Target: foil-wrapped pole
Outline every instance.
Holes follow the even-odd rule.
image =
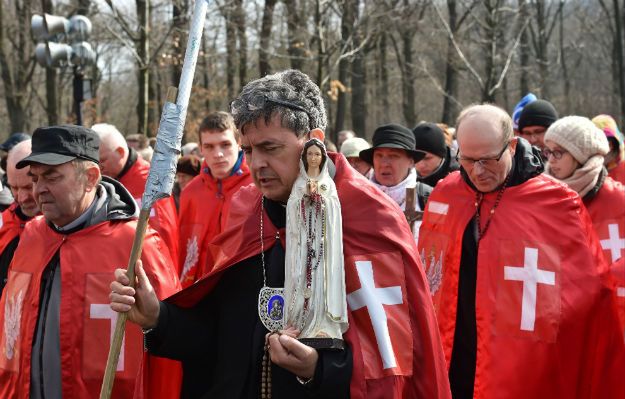
[[[143,243],[148,223],[151,208],[158,199],[170,196],[173,188],[176,167],[181,148],[181,144],[189,99],[196,65],[199,52],[208,3],[208,0],[196,0],[194,8],[179,88],[169,88],[167,98],[162,114],[157,135],[157,141],[143,197],[135,235],[127,268],[127,275],[133,287],[135,280],[134,267],[141,255]],[[99,399],[110,399],[122,343],[125,333],[125,326],[127,318],[127,313],[122,313],[118,316],[112,340]],[[141,384],[141,380],[136,383]]]
[[[157,139],[146,186],[142,199],[142,209],[150,209],[156,200],[170,196],[173,188],[176,168],[178,157],[181,151],[181,143],[194,74],[197,62],[208,4],[208,0],[197,0],[194,8],[180,81],[176,103],[166,102],[161,117],[157,135]]]

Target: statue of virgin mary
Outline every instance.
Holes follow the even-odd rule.
[[[285,325],[297,328],[301,332],[298,337],[301,341],[317,348],[336,348],[336,340],[342,340],[342,335],[348,328],[342,237],[342,227],[341,210],[336,187],[328,171],[329,159],[324,145],[319,139],[312,139],[305,144],[300,162],[300,173],[293,187],[287,206],[285,276]]]

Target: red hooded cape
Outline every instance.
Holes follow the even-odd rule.
[[[11,206],[1,213],[0,226],[0,255],[9,243],[19,235],[20,235],[24,228],[26,222],[20,219],[16,214],[17,203],[13,203]]]
[[[473,398],[625,398],[625,354],[622,334],[619,326],[612,282],[589,216],[580,198],[574,191],[546,176],[541,175],[506,189],[478,249],[475,312],[477,331],[477,358]],[[450,362],[454,342],[463,233],[476,210],[475,193],[463,179],[458,171],[439,182],[429,198],[420,232],[419,247],[425,259],[446,358]],[[498,193],[489,193],[484,196],[481,215],[489,215]]]
[[[60,303],[60,344],[63,397],[67,399],[96,397],[100,390],[116,315],[110,308],[109,287],[115,268],[127,263],[136,227],[136,220],[99,223],[69,235],[60,234],[52,230],[43,218],[36,218],[27,224],[9,271],[9,278],[0,302],[0,379],[0,398],[26,398],[29,394],[33,339],[39,314],[42,274],[56,252],[60,253],[61,292]],[[148,356],[144,362],[143,339],[140,329],[136,325],[126,324],[123,357],[120,361],[112,394],[113,398],[173,398],[179,396],[180,368],[175,361]],[[170,266],[171,259],[159,236],[150,228],[146,234],[141,258],[148,276],[158,296],[165,297],[179,289],[179,281]]]
[[[179,274],[182,287],[184,288],[192,284],[202,276],[208,273],[207,267],[212,265],[207,259],[208,244],[221,232],[225,229],[233,196],[241,187],[252,183],[249,168],[243,158],[240,168],[234,174],[223,179],[216,179],[211,175],[205,160],[202,165],[202,172],[191,181],[180,194],[179,226],[180,238]]]
[[[342,208],[344,250],[347,294],[355,308],[348,307],[350,328],[343,336],[353,350],[353,371],[349,394],[355,399],[396,398],[449,398],[450,394],[445,364],[430,295],[412,235],[401,211],[395,203],[350,167],[342,155],[328,154],[336,166],[335,182]],[[193,306],[216,285],[222,272],[237,263],[260,253],[259,223],[261,194],[253,185],[238,191],[231,208],[229,228],[210,245],[215,267],[208,275],[194,285],[173,296],[170,301],[184,307]],[[276,230],[267,215],[263,213],[264,223],[263,239],[265,251],[274,244]],[[401,298],[391,302],[379,293],[383,287],[401,293]],[[384,343],[380,331],[386,328],[389,340]],[[379,327],[377,339],[373,328],[374,324]]]
[[[172,258],[173,271],[177,271],[178,247],[178,230],[177,213],[173,197],[167,197],[159,200],[155,202],[151,210],[149,224],[160,236],[165,244],[168,248]],[[136,161],[118,181],[124,185],[141,208],[141,203],[150,167],[150,164],[138,155]]]

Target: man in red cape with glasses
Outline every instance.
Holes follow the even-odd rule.
[[[255,185],[242,188],[233,202],[228,227],[211,245],[213,269],[205,278],[164,302],[157,300],[143,274],[141,264],[137,265],[138,284],[136,289],[130,288],[123,270],[118,270],[112,285],[111,306],[115,311],[129,312],[129,318],[147,331],[146,340],[149,353],[185,361],[183,397],[276,398],[450,398],[443,354],[429,292],[410,230],[399,208],[348,165],[343,156],[330,154],[331,170],[342,207],[345,280],[349,327],[343,337],[346,344],[343,350],[315,349],[303,344],[288,334],[270,334],[261,322],[257,302],[261,288],[284,286],[285,206],[298,173],[300,155],[305,141],[312,137],[322,138],[326,122],[325,109],[319,88],[302,72],[291,70],[264,77],[248,84],[232,105],[232,113],[242,134],[242,146],[248,160]],[[266,349],[271,359],[269,367],[263,359]]]

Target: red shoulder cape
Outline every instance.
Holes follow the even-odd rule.
[[[335,180],[342,209],[346,283],[350,329],[343,336],[353,350],[353,369],[350,391],[351,397],[356,399],[387,398],[450,398],[446,367],[432,303],[413,237],[401,211],[395,203],[350,167],[342,155],[329,154],[336,166]],[[249,186],[241,189],[233,200],[228,229],[215,239],[210,248],[214,266],[211,272],[192,286],[174,295],[168,301],[184,307],[191,307],[212,290],[217,283],[222,272],[241,261],[260,253],[260,205],[261,195],[255,187]],[[276,230],[267,215],[263,213],[264,223],[263,243],[266,250],[274,244]],[[382,298],[382,290],[394,293],[394,299]],[[376,306],[378,311],[369,311]]]

